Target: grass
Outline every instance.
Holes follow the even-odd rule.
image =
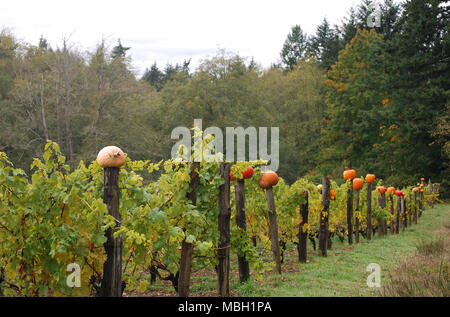
[[[297,253],[293,245],[289,245],[283,266],[283,274],[267,273],[260,282],[252,277],[246,284],[239,284],[236,257],[232,254],[230,288],[232,296],[265,297],[334,296],[332,297],[352,296],[448,296],[448,252],[450,236],[450,204],[441,204],[425,211],[418,224],[410,226],[398,235],[376,236],[369,242],[361,237],[360,243],[349,246],[347,242],[333,241],[333,249],[328,251],[328,257],[319,257],[317,253],[308,242],[308,262],[299,264],[297,260]],[[214,270],[203,270],[192,275],[191,296],[217,296],[217,278]],[[369,274],[366,269],[370,263],[377,263],[381,269],[381,288],[369,288],[366,281]],[[159,280],[155,285],[149,286],[149,296],[176,296],[175,291]],[[421,288],[433,289],[431,291],[417,291]],[[405,287],[410,291],[401,292]],[[409,278],[421,276],[424,278]]]

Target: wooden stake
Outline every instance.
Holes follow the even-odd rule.
[[[396,219],[395,228],[395,233],[398,234],[399,234],[400,217],[401,209],[401,196],[398,196],[397,201]]]
[[[276,265],[276,272],[281,274],[281,267],[280,248],[279,244],[278,231],[277,218],[275,204],[273,189],[272,187],[266,189],[266,194],[269,211],[269,227],[270,237],[272,248],[273,257]]]
[[[359,224],[360,226],[359,217],[357,216],[355,216],[355,242],[358,243],[359,243]],[[356,190],[355,197],[355,212],[359,212],[360,193],[360,190]]]
[[[219,187],[219,211],[218,226],[220,235],[217,255],[219,260],[217,272],[218,272],[218,288],[219,296],[226,297],[230,297],[229,286],[230,254],[230,219],[231,215],[230,198],[230,163],[222,163],[220,166],[220,173],[226,182]]]
[[[367,230],[366,234],[367,236],[367,240],[371,240],[372,230],[372,187],[372,183],[368,183],[368,186],[367,191],[368,189],[367,198]]]
[[[418,214],[417,197],[417,192],[414,192],[414,211],[413,220],[416,225],[417,223]]]
[[[182,243],[179,275],[178,282],[178,297],[188,297],[190,290],[190,281],[192,261],[193,249],[193,244],[185,241],[184,239]],[[195,207],[196,204],[198,188],[200,180],[198,173],[198,170],[200,166],[200,162],[191,163],[190,178],[190,192],[187,193],[187,197]]]
[[[329,236],[328,228],[328,224],[330,205],[330,182],[327,176],[323,176],[322,183],[322,201],[323,211],[322,211],[325,215],[321,214],[320,217],[319,241],[319,248],[321,256],[327,256],[327,252],[328,234]]]
[[[309,205],[308,199],[309,199],[308,195],[308,191],[304,191],[305,202],[304,204],[300,204],[300,213],[302,221],[299,225],[299,235],[298,233],[299,240],[298,249],[299,261],[305,263],[306,263],[307,259],[307,246],[308,230],[304,231],[303,228],[305,224],[308,224],[308,203]]]
[[[348,243],[350,246],[353,242],[352,233],[353,235],[352,217],[353,219],[353,180],[350,181],[350,186],[348,190],[347,197],[347,214],[348,234]]]
[[[390,208],[390,212],[392,216],[396,216],[394,214],[394,207],[393,194],[390,194],[389,197],[391,203]],[[395,222],[394,217],[391,217],[390,230],[391,234],[394,234],[395,232]]]
[[[243,232],[244,237],[247,228],[246,224],[245,203],[245,180],[241,179],[243,180],[238,180],[235,186],[235,191],[236,213],[236,224]],[[245,254],[241,255],[238,255],[238,262],[240,282],[242,283],[248,280],[250,276],[249,262],[245,259]]]
[[[121,225],[121,218],[119,212],[119,168],[115,167],[106,167],[104,170],[104,202],[107,206],[108,214],[112,216],[116,219],[117,223],[115,228],[108,228],[105,234],[107,240],[104,245],[107,257],[103,269],[103,276],[101,284],[100,296],[107,297],[122,297],[122,258],[123,238],[120,234],[115,240],[113,236],[115,229]]]

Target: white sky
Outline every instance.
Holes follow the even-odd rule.
[[[317,26],[326,16],[331,24],[340,23],[352,5],[358,4],[360,0],[280,0],[274,1],[258,0],[229,0],[225,1],[211,0],[193,0],[189,1],[167,0],[162,1],[116,0],[65,0],[0,0],[0,29],[5,27],[11,30],[17,38],[36,45],[42,33],[53,48],[60,46],[64,37],[69,37],[70,42],[84,50],[91,50],[104,38],[112,48],[120,37],[123,46],[132,47],[127,53],[133,58],[133,65],[140,74],[155,61],[161,69],[168,63],[182,63],[183,59],[193,58],[191,64],[195,68],[201,59],[214,55],[220,47],[246,57],[254,57],[255,61],[266,67],[279,60],[279,54],[287,35],[295,24],[299,24],[309,34],[314,33]]]

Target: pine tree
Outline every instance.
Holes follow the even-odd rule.
[[[341,43],[341,48],[345,48],[345,44],[349,43],[354,36],[355,36],[357,29],[357,23],[356,12],[354,8],[353,7],[349,10],[347,18],[345,18],[341,28],[340,29],[340,36],[343,43]]]
[[[323,21],[317,28],[316,34],[310,39],[309,51],[317,56],[318,60],[324,68],[328,69],[336,62],[340,48],[340,42],[338,33],[336,28],[332,28],[325,17]]]
[[[282,63],[288,68],[292,70],[299,59],[304,58],[307,51],[308,45],[307,38],[307,34],[303,32],[300,25],[295,25],[291,30],[287,37],[285,41],[282,49],[281,54]]]
[[[443,116],[449,99],[450,77],[450,39],[449,35],[450,7],[448,1],[436,0],[409,0],[403,4],[403,12],[397,24],[398,31],[389,43],[389,49],[386,58],[389,64],[389,86],[392,94],[392,103],[388,108],[389,113],[388,118],[398,126],[398,134],[401,138],[398,142],[390,144],[385,150],[391,154],[391,159],[395,167],[395,173],[399,175],[409,175],[412,179],[426,172],[426,177],[437,177],[443,168],[442,146],[433,142],[434,138],[431,134],[436,125],[436,118]]]
[[[164,82],[164,72],[160,71],[155,61],[153,65],[152,65],[150,69],[146,69],[142,78],[142,79],[146,81],[156,88],[158,92],[162,89]]]
[[[120,39],[118,41],[118,45],[114,47],[111,53],[111,57],[114,59],[119,58],[117,57],[124,58],[125,58],[126,54],[126,52],[132,47],[126,47],[122,46]]]
[[[384,0],[384,3],[380,5],[381,19],[381,27],[380,31],[384,36],[385,41],[390,41],[394,35],[397,31],[395,26],[399,18],[400,12],[400,5],[396,4],[391,0]]]

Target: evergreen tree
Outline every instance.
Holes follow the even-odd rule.
[[[309,51],[317,56],[318,60],[322,66],[328,69],[336,62],[340,48],[340,43],[339,36],[336,29],[331,28],[329,23],[325,17],[323,21],[317,28],[316,34],[310,39]]]
[[[450,7],[448,1],[436,0],[409,0],[403,4],[403,12],[397,24],[398,31],[390,42],[386,59],[389,64],[389,86],[392,96],[392,103],[388,110],[390,119],[397,124],[401,141],[391,145],[384,150],[391,153],[391,159],[395,167],[395,173],[399,175],[408,175],[412,178],[422,176],[436,178],[444,169],[443,163],[445,159],[442,155],[442,146],[435,142],[432,133],[435,129],[436,119],[444,115],[449,98],[450,80],[450,39],[449,35]]]
[[[120,39],[118,41],[118,45],[114,47],[111,53],[112,58],[115,59],[119,57],[121,58],[125,58],[126,54],[126,52],[132,47],[126,47],[122,46]]]
[[[159,70],[155,61],[153,65],[152,65],[150,69],[146,69],[142,79],[146,81],[156,88],[159,92],[162,88],[164,83],[164,73]]]
[[[390,41],[394,35],[397,31],[396,28],[396,24],[399,18],[400,12],[400,5],[395,3],[391,0],[384,0],[384,3],[380,5],[381,19],[381,27],[380,31],[384,36],[385,41]]]
[[[340,36],[343,43],[341,43],[341,48],[344,48],[346,44],[350,42],[351,40],[355,35],[358,27],[357,28],[357,23],[356,12],[354,8],[353,7],[349,9],[348,16],[344,18],[344,21],[339,31],[340,31]]]
[[[287,37],[285,41],[282,49],[281,54],[282,63],[288,68],[292,70],[299,59],[304,58],[308,47],[307,34],[303,32],[300,25],[295,25],[291,30]]]
[[[322,151],[322,166],[327,173],[335,172],[334,176],[340,176],[341,171],[346,165],[361,169],[362,172],[371,170],[381,177],[384,173],[383,162],[374,155],[379,139],[379,128],[383,123],[383,107],[386,103],[387,93],[384,87],[385,75],[385,63],[382,56],[384,45],[382,37],[373,30],[358,30],[356,35],[339,55],[338,60],[329,72],[329,78],[327,82],[329,89],[326,97],[327,109],[327,125],[324,131],[324,141],[327,145]]]

